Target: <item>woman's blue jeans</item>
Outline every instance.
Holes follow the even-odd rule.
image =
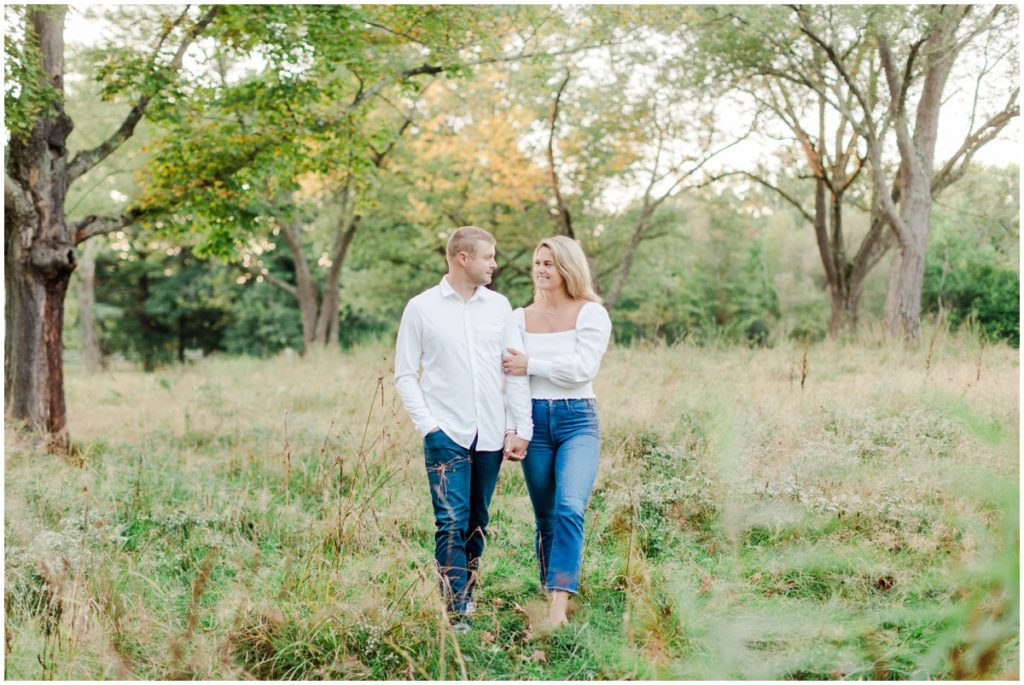
[[[443,595],[450,611],[463,612],[471,598],[477,575],[480,557],[484,551],[489,506],[496,484],[502,460],[502,451],[476,451],[476,439],[468,449],[454,442],[441,430],[435,430],[424,438],[425,461],[435,517],[435,557]]]
[[[548,590],[561,590],[576,593],[578,589],[584,540],[584,511],[597,475],[600,448],[599,427],[595,401],[591,399],[548,400],[533,399],[534,435],[522,464],[525,480],[533,505],[536,523],[535,544],[542,586]]]

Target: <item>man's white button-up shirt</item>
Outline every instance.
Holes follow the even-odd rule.
[[[476,436],[478,451],[502,450],[506,429],[515,431],[520,438],[531,440],[533,429],[528,376],[503,376],[500,358],[507,347],[523,350],[521,335],[507,298],[482,286],[477,288],[467,303],[443,277],[440,283],[411,299],[404,310],[397,337],[395,364],[396,388],[419,433],[423,436],[438,426],[457,444],[469,448]]]

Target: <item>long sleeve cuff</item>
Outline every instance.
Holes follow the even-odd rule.
[[[539,359],[534,357],[529,357],[527,371],[528,375],[550,378],[553,368],[553,362],[548,360]]]
[[[516,433],[517,437],[527,441],[531,441],[533,436],[533,427],[532,423],[525,425],[516,427]]]
[[[528,420],[521,425],[516,425],[515,419],[511,411],[506,411],[506,416],[505,433],[515,433],[518,437],[527,441],[532,440],[533,432],[533,427],[532,420]]]

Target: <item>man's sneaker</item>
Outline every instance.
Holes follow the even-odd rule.
[[[472,629],[472,622],[462,614],[458,614],[457,617],[453,617],[451,625],[452,630],[457,633],[465,633]]]
[[[472,617],[476,612],[476,606],[474,602],[469,601],[462,610],[450,610],[448,615],[452,629],[458,632],[464,632],[470,630],[472,626]]]

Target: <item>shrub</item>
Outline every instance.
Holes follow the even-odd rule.
[[[974,260],[952,266],[944,263],[929,262],[926,266],[922,308],[929,313],[947,312],[951,327],[957,328],[969,321],[973,321],[990,339],[1005,341],[1015,347],[1019,347],[1019,277],[1014,271]]]

